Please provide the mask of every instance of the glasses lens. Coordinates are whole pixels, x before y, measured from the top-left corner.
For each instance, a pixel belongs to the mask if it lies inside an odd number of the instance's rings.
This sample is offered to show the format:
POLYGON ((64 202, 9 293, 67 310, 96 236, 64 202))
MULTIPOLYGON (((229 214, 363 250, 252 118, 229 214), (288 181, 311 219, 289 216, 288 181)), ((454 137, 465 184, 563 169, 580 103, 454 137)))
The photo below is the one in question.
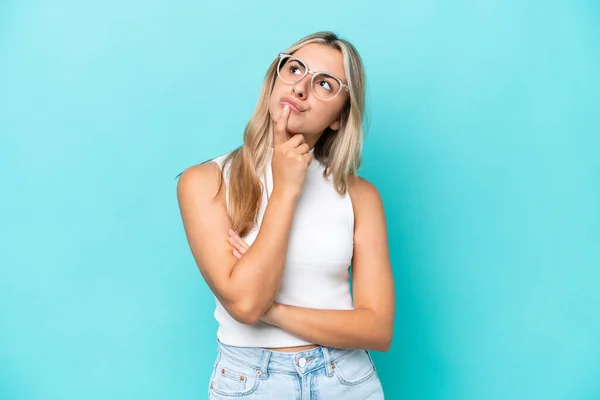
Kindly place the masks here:
POLYGON ((306 65, 299 60, 290 57, 286 57, 281 59, 279 64, 278 73, 281 79, 288 83, 295 83, 304 77, 306 73, 306 65))
POLYGON ((313 82, 312 89, 315 95, 319 98, 324 100, 328 100, 333 98, 339 93, 340 89, 340 84, 338 80, 332 76, 328 74, 322 73, 317 73, 314 77, 313 82))

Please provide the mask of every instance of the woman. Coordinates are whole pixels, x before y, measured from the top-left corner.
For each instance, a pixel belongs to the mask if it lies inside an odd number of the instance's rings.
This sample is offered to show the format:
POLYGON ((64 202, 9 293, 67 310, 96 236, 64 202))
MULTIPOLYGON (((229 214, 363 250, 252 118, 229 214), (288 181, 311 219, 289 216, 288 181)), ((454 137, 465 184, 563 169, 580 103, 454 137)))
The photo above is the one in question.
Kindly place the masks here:
POLYGON ((209 384, 209 399, 247 398, 252 399, 382 399, 383 390, 368 350, 387 351, 391 344, 394 314, 394 290, 388 251, 385 218, 381 199, 376 188, 356 174, 361 160, 365 76, 361 59, 353 45, 329 32, 320 32, 301 39, 273 61, 268 71, 257 107, 245 129, 243 145, 231 152, 183 171, 178 184, 178 198, 187 239, 201 274, 215 295, 216 303, 215 317, 219 323, 217 355, 209 384), (352 267, 352 296, 350 289, 350 263, 352 267))

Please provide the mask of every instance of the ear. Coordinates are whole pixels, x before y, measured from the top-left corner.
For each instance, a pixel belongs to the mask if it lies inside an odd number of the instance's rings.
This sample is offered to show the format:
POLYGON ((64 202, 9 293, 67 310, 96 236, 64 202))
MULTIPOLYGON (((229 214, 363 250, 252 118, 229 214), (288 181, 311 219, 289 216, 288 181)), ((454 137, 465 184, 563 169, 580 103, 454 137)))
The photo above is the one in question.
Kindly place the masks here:
POLYGON ((339 129, 340 125, 340 120, 339 118, 337 119, 328 127, 334 131, 337 131, 339 129))

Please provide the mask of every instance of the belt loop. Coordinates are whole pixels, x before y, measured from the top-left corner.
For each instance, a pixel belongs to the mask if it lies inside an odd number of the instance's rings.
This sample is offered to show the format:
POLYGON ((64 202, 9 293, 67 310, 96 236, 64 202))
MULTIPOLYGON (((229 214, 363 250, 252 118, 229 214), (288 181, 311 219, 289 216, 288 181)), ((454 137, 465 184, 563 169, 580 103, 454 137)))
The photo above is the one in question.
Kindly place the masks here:
POLYGON ((324 346, 320 346, 323 353, 326 371, 328 377, 332 377, 333 375, 333 370, 332 366, 331 357, 328 348, 324 346))
POLYGON ((269 361, 272 352, 268 350, 264 350, 263 353, 263 357, 261 363, 260 371, 262 380, 266 380, 268 377, 267 372, 267 368, 269 361))

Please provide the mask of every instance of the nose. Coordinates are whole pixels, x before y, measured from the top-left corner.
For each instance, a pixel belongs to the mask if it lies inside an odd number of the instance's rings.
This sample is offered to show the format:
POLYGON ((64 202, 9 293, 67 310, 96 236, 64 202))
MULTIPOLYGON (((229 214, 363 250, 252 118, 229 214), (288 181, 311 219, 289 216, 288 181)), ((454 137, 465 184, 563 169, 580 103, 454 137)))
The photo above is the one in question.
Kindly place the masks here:
POLYGON ((310 74, 306 74, 300 81, 296 82, 292 88, 293 92, 297 97, 301 99, 305 99, 307 96, 308 90, 309 90, 308 86, 310 85, 311 80, 311 76, 310 74))

